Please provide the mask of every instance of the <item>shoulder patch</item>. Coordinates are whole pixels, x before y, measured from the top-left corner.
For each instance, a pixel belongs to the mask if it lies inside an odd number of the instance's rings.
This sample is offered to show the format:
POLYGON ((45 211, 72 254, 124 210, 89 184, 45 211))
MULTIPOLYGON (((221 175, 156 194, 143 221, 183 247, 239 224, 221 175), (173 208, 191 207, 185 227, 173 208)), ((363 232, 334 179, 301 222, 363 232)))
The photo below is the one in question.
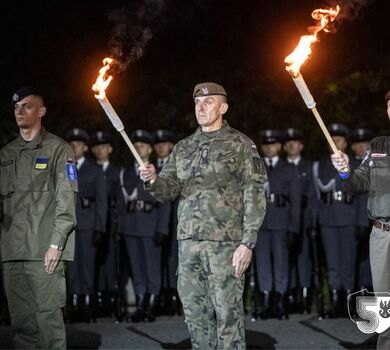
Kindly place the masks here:
POLYGON ((71 158, 68 158, 68 162, 65 164, 67 177, 69 181, 77 181, 78 177, 77 174, 77 170, 76 166, 71 158))

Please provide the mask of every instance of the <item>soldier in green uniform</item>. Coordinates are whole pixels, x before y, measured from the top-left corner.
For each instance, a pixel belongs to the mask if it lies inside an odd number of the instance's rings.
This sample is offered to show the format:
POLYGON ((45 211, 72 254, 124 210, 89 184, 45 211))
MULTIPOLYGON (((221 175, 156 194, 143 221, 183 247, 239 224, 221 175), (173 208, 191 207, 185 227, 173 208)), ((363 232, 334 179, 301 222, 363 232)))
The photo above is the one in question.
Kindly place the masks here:
POLYGON ((34 87, 22 87, 12 96, 12 104, 16 121, 20 134, 16 139, 0 150, 0 202, 2 214, 1 231, 1 256, 4 268, 4 281, 14 335, 14 344, 17 349, 33 348, 66 349, 65 330, 61 308, 65 305, 66 295, 64 268, 64 260, 73 260, 74 242, 73 231, 76 223, 75 212, 75 193, 77 189, 77 176, 71 148, 65 141, 46 131, 42 124, 42 119, 47 112, 41 92, 34 87))
POLYGON ((173 200, 180 195, 177 234, 179 245, 178 290, 194 349, 245 349, 245 339, 243 305, 244 273, 252 260, 252 250, 256 242, 257 234, 265 213, 265 200, 263 186, 267 178, 264 164, 257 151, 255 144, 245 135, 230 127, 223 117, 228 109, 226 90, 216 83, 202 83, 195 86, 193 96, 195 104, 195 113, 199 127, 195 133, 176 144, 167 162, 157 177, 155 166, 150 164, 140 168, 140 177, 146 184, 148 191, 160 200, 173 200))
MULTIPOLYGON (((389 272, 390 260, 390 183, 389 179, 390 173, 390 136, 375 137, 370 143, 365 156, 362 161, 361 165, 356 169, 351 169, 349 165, 349 159, 347 155, 341 152, 338 154, 332 154, 332 161, 340 176, 348 190, 352 192, 363 193, 368 191, 368 199, 367 208, 369 217, 373 220, 373 227, 370 236, 370 259, 373 287, 375 292, 390 292, 390 274, 389 272)), ((377 346, 378 349, 390 349, 390 329, 379 335, 377 346)), ((390 120, 390 90, 385 96, 387 108, 387 113, 390 120)))

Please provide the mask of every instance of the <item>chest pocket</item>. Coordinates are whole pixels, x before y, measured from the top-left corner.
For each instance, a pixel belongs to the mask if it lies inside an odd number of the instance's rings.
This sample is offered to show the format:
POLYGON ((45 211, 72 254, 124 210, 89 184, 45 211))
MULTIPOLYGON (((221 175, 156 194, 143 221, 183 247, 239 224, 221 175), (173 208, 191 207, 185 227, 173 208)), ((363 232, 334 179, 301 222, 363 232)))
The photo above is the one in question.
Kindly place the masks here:
POLYGON ((216 173, 216 177, 218 181, 226 182, 227 181, 232 182, 239 183, 238 166, 239 161, 237 153, 233 150, 228 150, 223 152, 219 152, 216 157, 214 164, 214 172, 216 173))
POLYGON ((180 151, 177 156, 176 164, 177 170, 177 174, 178 178, 182 181, 185 181, 189 179, 195 172, 196 165, 197 159, 196 148, 184 147, 180 151))
POLYGON ((375 191, 384 192, 390 192, 390 157, 385 157, 387 158, 376 159, 371 158, 369 161, 369 165, 371 169, 371 177, 372 187, 375 191))
POLYGON ((11 194, 15 191, 15 163, 14 159, 11 159, 7 160, 2 160, 0 164, 0 192, 1 198, 5 198, 11 194))
POLYGON ((35 158, 33 168, 31 172, 30 182, 28 186, 27 190, 33 192, 45 192, 49 191, 50 185, 50 179, 51 159, 45 156, 43 157, 40 156, 35 158))

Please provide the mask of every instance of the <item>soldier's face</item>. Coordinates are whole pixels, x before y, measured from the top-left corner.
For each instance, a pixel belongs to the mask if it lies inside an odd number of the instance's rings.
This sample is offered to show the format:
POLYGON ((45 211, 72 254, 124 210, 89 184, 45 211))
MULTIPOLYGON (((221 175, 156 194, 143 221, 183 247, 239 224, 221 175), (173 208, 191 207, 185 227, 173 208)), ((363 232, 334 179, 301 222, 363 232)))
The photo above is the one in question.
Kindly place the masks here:
POLYGON ((387 113, 390 121, 390 98, 387 102, 387 113))
POLYGON ((97 144, 99 145, 94 145, 92 148, 92 152, 98 162, 101 161, 105 161, 109 159, 109 157, 113 150, 112 146, 109 144, 97 144))
POLYGON ((154 144, 154 146, 153 147, 157 157, 160 158, 164 158, 168 157, 173 147, 173 143, 169 142, 161 142, 154 144))
POLYGON ((277 155, 281 149, 281 144, 279 143, 273 143, 271 144, 262 144, 261 146, 261 150, 263 155, 268 158, 271 158, 277 155))
POLYGON ((70 144, 74 153, 75 157, 77 160, 83 157, 84 155, 88 150, 88 146, 82 141, 71 141, 70 144))
POLYGON ((46 107, 44 107, 42 99, 38 96, 33 95, 29 95, 14 105, 14 113, 16 121, 18 127, 22 129, 30 129, 41 125, 41 118, 45 115, 46 111, 46 107))
POLYGON ((202 130, 208 132, 215 131, 220 129, 222 125, 222 119, 228 108, 223 96, 215 95, 210 96, 204 96, 196 97, 194 101, 195 103, 195 112, 198 124, 201 126, 202 130))
POLYGON ((300 141, 296 140, 289 140, 291 141, 287 141, 284 145, 284 149, 288 156, 291 157, 296 157, 300 155, 302 151, 304 146, 303 145, 300 141))
POLYGON ((141 142, 135 142, 134 145, 141 159, 145 161, 149 159, 150 155, 152 152, 152 148, 150 144, 141 142))
POLYGON ((343 153, 346 150, 347 144, 346 138, 343 136, 332 136, 332 138, 338 150, 342 151, 343 153))
POLYGON ((354 142, 351 146, 351 148, 357 157, 362 158, 366 152, 368 148, 369 144, 369 142, 365 141, 361 142, 354 142))

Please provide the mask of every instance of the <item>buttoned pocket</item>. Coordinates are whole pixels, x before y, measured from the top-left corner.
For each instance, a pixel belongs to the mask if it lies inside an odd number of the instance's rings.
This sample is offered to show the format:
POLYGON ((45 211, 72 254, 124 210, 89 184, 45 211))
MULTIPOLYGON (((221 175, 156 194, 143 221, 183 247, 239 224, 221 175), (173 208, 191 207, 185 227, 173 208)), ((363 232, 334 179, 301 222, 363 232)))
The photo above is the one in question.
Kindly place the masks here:
POLYGON ((5 198, 11 194, 15 191, 15 160, 13 159, 5 159, 1 161, 0 166, 0 194, 2 198, 5 198))
POLYGON ((389 192, 390 188, 389 175, 390 177, 390 157, 379 159, 371 159, 369 163, 371 170, 371 178, 372 188, 374 191, 385 192, 389 192))

